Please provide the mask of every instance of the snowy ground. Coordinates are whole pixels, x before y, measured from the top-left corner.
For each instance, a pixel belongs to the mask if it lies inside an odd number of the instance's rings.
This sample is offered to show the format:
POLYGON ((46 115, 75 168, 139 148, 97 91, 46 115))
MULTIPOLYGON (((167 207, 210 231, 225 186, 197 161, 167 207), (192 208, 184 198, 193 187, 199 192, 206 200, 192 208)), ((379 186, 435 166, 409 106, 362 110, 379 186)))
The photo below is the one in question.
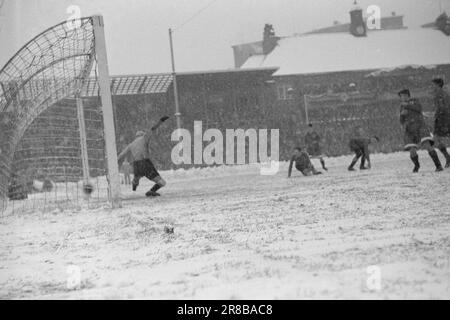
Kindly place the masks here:
POLYGON ((116 211, 100 208, 75 212, 63 211, 7 216, 0 220, 0 298, 77 299, 145 298, 150 299, 262 299, 408 298, 450 298, 450 170, 435 174, 431 161, 422 153, 422 172, 413 176, 407 154, 373 155, 373 170, 365 172, 346 172, 350 157, 329 159, 330 172, 321 176, 304 178, 296 173, 293 179, 286 179, 287 164, 283 164, 279 174, 272 177, 259 175, 256 168, 247 166, 173 172, 165 172, 164 176, 169 184, 158 200, 141 197, 151 184, 142 184, 137 194, 125 191, 129 199, 123 202, 123 208, 116 211), (81 286, 74 290, 67 289, 69 265, 77 265, 81 271, 81 286), (381 289, 372 286, 375 274, 372 270, 380 270, 381 289), (164 231, 166 226, 175 228, 173 235, 164 231))

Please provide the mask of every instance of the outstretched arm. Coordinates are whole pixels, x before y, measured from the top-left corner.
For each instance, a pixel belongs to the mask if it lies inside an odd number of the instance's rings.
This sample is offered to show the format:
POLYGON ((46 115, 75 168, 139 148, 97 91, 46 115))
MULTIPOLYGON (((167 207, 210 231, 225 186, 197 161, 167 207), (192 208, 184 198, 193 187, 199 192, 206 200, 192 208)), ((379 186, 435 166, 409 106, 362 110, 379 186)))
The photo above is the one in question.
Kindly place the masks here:
POLYGON ((164 122, 170 118, 168 116, 164 116, 152 127, 150 131, 146 131, 145 134, 145 141, 147 145, 148 146, 152 133, 156 131, 162 124, 164 122))
POLYGON ((156 131, 162 124, 163 123, 170 118, 167 116, 165 116, 161 118, 156 125, 154 125, 151 129, 152 131, 156 131))
POLYGON ((419 113, 422 113, 422 108, 421 104, 417 101, 412 102, 414 103, 409 103, 404 106, 404 109, 407 110, 419 113))
POLYGON ((156 131, 165 121, 169 119, 169 117, 167 116, 163 116, 151 129, 151 131, 147 131, 145 134, 146 137, 146 141, 148 141, 150 137, 152 132, 156 131))
POLYGON ((129 150, 130 150, 130 146, 128 145, 118 156, 118 161, 119 167, 121 167, 123 162, 128 154, 129 150))

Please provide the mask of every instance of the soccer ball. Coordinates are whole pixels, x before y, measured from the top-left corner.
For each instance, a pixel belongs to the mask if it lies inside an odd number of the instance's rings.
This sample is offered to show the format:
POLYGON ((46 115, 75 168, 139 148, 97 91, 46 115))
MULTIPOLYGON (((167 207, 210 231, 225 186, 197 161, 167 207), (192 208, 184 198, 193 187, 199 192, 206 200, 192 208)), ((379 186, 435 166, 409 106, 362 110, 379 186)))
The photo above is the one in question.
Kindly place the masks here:
POLYGON ((88 182, 87 183, 83 183, 83 190, 84 194, 89 195, 91 195, 93 193, 94 189, 94 187, 92 183, 88 182))

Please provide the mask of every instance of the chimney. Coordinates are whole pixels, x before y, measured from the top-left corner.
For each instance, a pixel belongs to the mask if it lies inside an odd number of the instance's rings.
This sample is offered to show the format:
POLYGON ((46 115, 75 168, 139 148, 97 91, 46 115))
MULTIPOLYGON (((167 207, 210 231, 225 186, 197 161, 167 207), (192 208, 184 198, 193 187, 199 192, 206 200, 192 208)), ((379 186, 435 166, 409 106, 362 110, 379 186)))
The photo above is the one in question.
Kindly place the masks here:
POLYGON ((266 55, 273 51, 273 50, 276 46, 278 42, 279 38, 275 36, 275 32, 273 26, 270 24, 265 24, 264 28, 263 41, 263 54, 266 55))
POLYGON ((448 36, 450 36, 450 17, 444 12, 440 15, 439 15, 435 22, 435 26, 445 34, 448 36))
POLYGON ((354 8, 350 11, 350 16, 351 20, 350 27, 350 33, 354 35, 356 37, 363 37, 367 35, 366 25, 363 18, 363 10, 357 5, 357 1, 355 0, 354 4, 354 8))

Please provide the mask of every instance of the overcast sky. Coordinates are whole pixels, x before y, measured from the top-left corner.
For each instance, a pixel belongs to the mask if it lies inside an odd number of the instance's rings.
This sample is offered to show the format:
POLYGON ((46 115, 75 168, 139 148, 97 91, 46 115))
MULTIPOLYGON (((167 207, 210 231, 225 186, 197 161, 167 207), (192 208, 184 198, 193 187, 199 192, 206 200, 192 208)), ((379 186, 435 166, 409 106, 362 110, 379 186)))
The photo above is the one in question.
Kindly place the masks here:
MULTIPOLYGON (((168 28, 176 28, 205 6, 211 5, 188 23, 176 31, 174 36, 176 63, 178 71, 225 69, 233 67, 232 45, 245 42, 261 40, 264 23, 273 23, 277 35, 289 35, 331 25, 335 21, 348 22, 353 0, 3 0, 4 4, 0 13, 0 66, 4 65, 9 58, 27 41, 48 27, 65 20, 70 16, 66 11, 70 5, 79 5, 83 17, 99 13, 104 16, 110 69, 111 74, 157 73, 170 71, 168 28)), ((383 17, 394 12, 405 15, 405 24, 411 28, 416 28, 435 19, 439 13, 440 7, 450 13, 450 0, 358 0, 363 9, 370 5, 378 5, 381 9, 383 17)))

